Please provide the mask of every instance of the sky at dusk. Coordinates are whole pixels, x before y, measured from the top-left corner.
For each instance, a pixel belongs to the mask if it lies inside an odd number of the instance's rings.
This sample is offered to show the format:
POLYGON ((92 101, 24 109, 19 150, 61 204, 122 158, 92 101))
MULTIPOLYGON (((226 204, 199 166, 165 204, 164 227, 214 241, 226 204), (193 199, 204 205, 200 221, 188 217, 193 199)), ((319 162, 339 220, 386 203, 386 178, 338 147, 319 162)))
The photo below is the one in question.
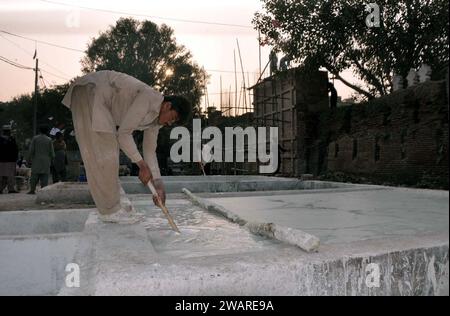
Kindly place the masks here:
MULTIPOLYGON (((0 30, 12 33, 35 40, 47 42, 75 49, 75 51, 56 47, 13 36, 0 32, 0 56, 29 67, 34 67, 33 54, 36 46, 44 80, 39 83, 49 86, 66 82, 73 77, 81 75, 80 61, 90 40, 113 24, 121 17, 131 17, 141 20, 150 20, 158 24, 164 23, 173 28, 177 43, 185 46, 193 55, 193 60, 208 71, 211 77, 208 87, 210 105, 220 106, 220 81, 222 77, 222 90, 234 89, 234 66, 233 51, 237 51, 236 39, 239 40, 244 70, 246 74, 246 85, 255 83, 258 77, 259 65, 257 33, 252 27, 251 23, 254 13, 262 9, 262 2, 258 0, 226 0, 221 1, 201 0, 167 0, 163 1, 145 0, 130 0, 126 1, 108 0, 73 1, 63 0, 48 1, 36 0, 0 0, 0 30), (194 23, 178 20, 232 24, 237 26, 216 25, 205 23, 194 23), (91 9, 99 9, 109 11, 120 11, 123 13, 96 11, 91 9)), ((34 71, 18 68, 0 61, 0 101, 8 101, 14 97, 34 90, 34 71)), ((347 99, 353 91, 336 81, 336 87, 340 96, 347 99)), ((267 63, 270 47, 262 47, 262 68, 267 63)), ((355 82, 351 72, 346 72, 343 77, 355 82)), ((239 74, 239 87, 243 74, 239 74)), ((237 56, 238 70, 240 71, 239 59, 237 56)))

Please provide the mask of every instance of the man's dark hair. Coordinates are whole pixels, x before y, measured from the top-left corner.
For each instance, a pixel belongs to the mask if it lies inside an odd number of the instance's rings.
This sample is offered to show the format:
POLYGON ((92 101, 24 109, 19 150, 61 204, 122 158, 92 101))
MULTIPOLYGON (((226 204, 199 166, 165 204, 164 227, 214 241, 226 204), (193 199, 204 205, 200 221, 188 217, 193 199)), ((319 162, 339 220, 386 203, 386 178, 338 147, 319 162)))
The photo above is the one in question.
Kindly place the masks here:
POLYGON ((47 135, 49 131, 49 130, 48 126, 43 125, 39 127, 39 132, 42 134, 47 135))
POLYGON ((173 110, 174 110, 178 113, 179 117, 177 124, 182 125, 186 123, 190 117, 192 113, 192 107, 191 103, 185 98, 186 97, 173 95, 171 96, 165 96, 164 98, 164 102, 170 102, 172 106, 171 106, 173 110))

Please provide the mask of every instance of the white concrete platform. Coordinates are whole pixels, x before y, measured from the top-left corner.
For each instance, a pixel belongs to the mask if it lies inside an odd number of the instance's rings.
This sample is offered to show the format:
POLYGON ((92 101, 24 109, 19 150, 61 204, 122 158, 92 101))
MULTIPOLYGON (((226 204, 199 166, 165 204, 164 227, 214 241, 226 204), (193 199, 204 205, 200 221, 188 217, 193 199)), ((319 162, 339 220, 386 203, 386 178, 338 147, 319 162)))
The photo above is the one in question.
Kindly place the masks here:
POLYGON ((0 212, 0 295, 57 295, 64 281, 65 275, 65 268, 68 262, 72 262, 82 239, 86 220, 93 210, 85 210, 32 211, 0 212))
POLYGON ((337 192, 305 192, 301 194, 290 194, 259 197, 243 198, 241 192, 239 199, 231 197, 211 199, 247 216, 263 213, 266 220, 281 220, 283 224, 304 228, 315 221, 313 217, 318 215, 314 232, 321 232, 321 224, 326 228, 336 226, 333 239, 329 233, 319 233, 326 240, 317 253, 308 254, 295 247, 273 240, 251 234, 238 225, 195 206, 184 199, 169 199, 168 206, 182 233, 178 235, 172 231, 161 211, 152 205, 146 195, 130 196, 135 207, 148 216, 146 222, 133 228, 91 223, 97 245, 96 255, 87 266, 96 269, 94 285, 84 290, 62 289, 62 295, 281 295, 448 295, 448 207, 448 193, 374 187, 374 191, 358 190, 353 193, 347 192, 340 198, 337 192), (380 271, 380 287, 369 287, 366 282, 373 263, 380 271), (306 211, 307 221, 302 221, 298 214, 290 214, 298 207, 298 212, 306 211), (279 214, 281 204, 289 209, 283 215, 279 214), (349 201, 350 209, 346 210, 344 201, 349 201), (372 207, 366 205, 363 201, 375 203, 372 207), (124 236, 120 243, 117 236, 124 236), (335 207, 327 207, 332 201, 335 207), (342 212, 342 221, 337 213, 342 212), (400 200, 392 199, 392 194, 400 200))
POLYGON ((397 188, 387 188, 380 190, 342 192, 331 189, 324 193, 308 193, 308 191, 289 195, 274 195, 239 197, 212 198, 208 199, 247 220, 273 223, 299 229, 319 237, 322 243, 340 243, 371 239, 439 232, 448 233, 449 229, 449 193, 445 191, 417 190, 397 188))
MULTIPOLYGON (((202 196, 233 211, 246 218, 298 228, 318 235, 323 241, 318 253, 307 253, 296 247, 271 239, 255 235, 222 217, 195 206, 181 195, 169 195, 167 205, 181 231, 179 236, 171 230, 162 212, 154 206, 149 195, 142 194, 128 196, 136 209, 146 215, 145 222, 135 225, 124 226, 100 223, 94 210, 90 210, 89 217, 73 212, 78 224, 68 227, 54 225, 29 231, 19 228, 0 235, 0 253, 7 253, 9 257, 1 257, 0 264, 8 267, 10 274, 0 274, 0 293, 79 295, 448 295, 449 268, 448 263, 449 230, 448 225, 449 192, 391 188, 375 186, 349 186, 337 188, 264 192, 207 193, 202 196), (43 265, 26 267, 38 253, 35 242, 43 237, 43 232, 46 239, 61 240, 61 246, 51 247, 52 252, 43 252, 39 260, 43 265), (81 288, 67 288, 64 283, 65 265, 72 262, 80 265, 81 288), (42 269, 44 264, 48 269, 32 282, 28 279, 42 269), (26 246, 16 241, 22 238, 30 239, 34 243, 26 246), (372 274, 378 271, 379 284, 370 283, 372 274), (63 241, 62 236, 73 238, 70 242, 63 241), (25 262, 15 269, 13 262, 25 262)), ((68 217, 65 211, 48 214, 64 222, 68 217)), ((29 222, 42 222, 37 212, 29 212, 29 222)), ((9 222, 13 216, 25 216, 19 212, 9 212, 9 222)))

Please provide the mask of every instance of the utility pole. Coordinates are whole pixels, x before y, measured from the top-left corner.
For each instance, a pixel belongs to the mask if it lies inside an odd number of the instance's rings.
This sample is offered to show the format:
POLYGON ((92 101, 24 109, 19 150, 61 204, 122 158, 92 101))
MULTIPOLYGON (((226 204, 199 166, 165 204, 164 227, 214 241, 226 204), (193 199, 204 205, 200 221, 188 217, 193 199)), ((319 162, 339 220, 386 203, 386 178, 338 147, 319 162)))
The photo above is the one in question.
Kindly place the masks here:
POLYGON ((207 112, 209 105, 209 99, 207 85, 206 75, 204 75, 204 79, 205 85, 204 89, 205 97, 205 112, 207 112))
MULTIPOLYGON (((249 90, 248 95, 248 111, 252 111, 252 107, 251 94, 249 90)), ((250 88, 250 85, 249 72, 247 72, 247 88, 250 88)))
POLYGON ((258 30, 258 40, 259 56, 259 76, 262 76, 261 59, 261 34, 259 28, 258 30))
POLYGON ((34 137, 37 133, 37 106, 39 89, 38 84, 38 58, 36 58, 35 74, 35 93, 34 97, 33 116, 33 135, 34 137))
POLYGON ((244 72, 242 60, 240 48, 238 39, 236 39, 238 51, 240 62, 241 69, 243 80, 243 94, 244 114, 247 110, 247 106, 246 91, 246 83, 245 74, 244 72))
POLYGON ((237 101, 238 96, 237 79, 236 57, 235 50, 233 50, 234 61, 234 65, 235 81, 235 95, 234 112, 234 117, 236 114, 236 108, 238 105, 238 99, 237 101))
POLYGON ((222 97, 222 77, 220 74, 220 111, 222 111, 223 98, 222 97))

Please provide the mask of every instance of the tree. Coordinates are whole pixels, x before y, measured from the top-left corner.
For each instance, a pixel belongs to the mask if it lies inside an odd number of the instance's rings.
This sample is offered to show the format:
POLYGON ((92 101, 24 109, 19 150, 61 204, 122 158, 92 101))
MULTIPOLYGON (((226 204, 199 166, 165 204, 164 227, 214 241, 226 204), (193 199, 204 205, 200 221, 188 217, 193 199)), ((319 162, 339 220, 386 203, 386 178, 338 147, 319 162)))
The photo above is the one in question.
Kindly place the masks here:
POLYGON ((448 2, 444 0, 380 0, 375 2, 380 8, 380 27, 367 27, 366 18, 369 13, 365 9, 366 4, 358 0, 263 0, 264 12, 255 13, 253 23, 266 37, 265 42, 273 45, 276 50, 284 52, 305 66, 315 68, 324 67, 338 79, 367 98, 384 95, 390 92, 394 73, 405 77, 411 68, 417 68, 423 63, 430 65, 434 72, 439 72, 448 62, 449 45, 448 41, 449 25, 449 13, 448 2), (366 89, 353 84, 342 78, 339 74, 346 69, 352 69, 355 75, 367 85, 366 89))
POLYGON ((115 26, 111 26, 108 30, 102 33, 89 44, 86 54, 82 61, 82 69, 84 73, 103 70, 113 70, 126 73, 157 89, 164 94, 180 94, 185 96, 198 108, 206 81, 206 73, 192 59, 191 53, 184 47, 177 44, 171 28, 164 24, 158 27, 155 23, 148 21, 141 22, 130 18, 122 18, 117 21, 115 26))
MULTIPOLYGON (((33 136, 32 121, 33 123, 33 115, 34 93, 20 95, 9 102, 0 104, 0 125, 7 124, 14 120, 14 128, 16 140, 19 146, 20 150, 28 150, 28 142, 33 136)), ((69 109, 61 104, 61 102, 70 84, 65 84, 42 90, 38 95, 37 118, 38 125, 46 125, 53 128, 57 122, 65 125, 66 136, 73 130, 73 126, 71 113, 69 109)), ((77 148, 76 141, 69 136, 66 140, 68 147, 71 149, 77 148)))

